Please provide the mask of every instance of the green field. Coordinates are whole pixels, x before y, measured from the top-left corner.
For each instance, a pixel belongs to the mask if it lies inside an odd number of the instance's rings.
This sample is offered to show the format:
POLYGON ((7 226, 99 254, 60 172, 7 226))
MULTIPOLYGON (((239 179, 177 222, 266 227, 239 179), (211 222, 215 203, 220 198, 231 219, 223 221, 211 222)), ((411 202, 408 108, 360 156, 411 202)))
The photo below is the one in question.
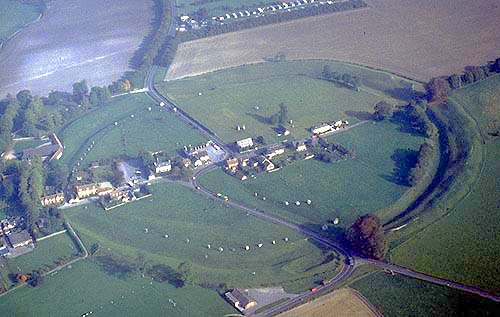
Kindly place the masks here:
POLYGON ((82 157, 87 161, 116 157, 121 155, 136 156, 141 151, 165 150, 169 153, 173 153, 184 145, 200 143, 205 140, 198 132, 177 119, 174 114, 158 107, 150 98, 143 94, 137 94, 113 98, 107 105, 92 110, 62 129, 59 134, 65 146, 62 162, 73 164, 82 157), (83 155, 92 141, 96 142, 94 146, 85 158, 83 155), (147 109, 151 107, 151 112, 147 109))
POLYGON ((387 317, 413 316, 415 317, 420 316, 424 317, 431 316, 494 316, 500 309, 500 304, 480 297, 471 295, 455 290, 425 282, 416 280, 398 275, 392 276, 389 274, 378 272, 369 275, 351 284, 350 287, 358 290, 374 305, 387 317))
POLYGON ((20 1, 8 0, 0 0, 0 44, 10 37, 14 33, 27 24, 35 20, 40 14, 39 9, 35 6, 21 3, 20 1))
POLYGON ((190 189, 174 183, 166 183, 150 186, 152 196, 143 200, 125 205, 108 212, 97 206, 77 207, 67 210, 66 215, 87 246, 98 242, 104 251, 132 258, 140 255, 153 262, 164 263, 175 268, 183 261, 192 262, 194 279, 198 283, 225 283, 229 286, 253 287, 264 285, 283 285, 292 289, 304 289, 326 277, 334 274, 338 267, 337 259, 325 264, 321 264, 328 256, 310 242, 286 228, 270 224, 249 216, 242 212, 222 205, 200 195, 190 189), (251 246, 249 251, 243 250, 246 245, 251 246), (261 249, 256 246, 260 243, 265 244, 261 249), (289 242, 284 241, 285 236, 289 238, 289 242), (223 247, 223 252, 218 251, 219 247, 223 247), (274 246, 272 240, 277 241, 274 246))
POLYGON ((78 262, 54 275, 46 277, 43 284, 40 288, 33 288, 23 287, 5 296, 0 299, 0 309, 2 316, 80 316, 85 313, 92 311, 94 315, 111 316, 219 316, 236 312, 214 291, 197 287, 187 287, 176 289, 168 284, 152 283, 150 279, 144 279, 137 275, 124 279, 108 275, 94 262, 90 260, 78 262), (175 308, 169 299, 176 303, 175 308))
POLYGON ((31 252, 12 259, 8 259, 7 262, 10 271, 14 273, 29 273, 34 270, 43 271, 51 269, 56 266, 55 262, 62 258, 70 259, 73 256, 78 254, 78 250, 71 239, 67 234, 61 234, 56 236, 55 236, 36 243, 36 248, 31 252))
POLYGON ((275 4, 277 1, 269 0, 217 0, 213 1, 193 0, 177 0, 176 3, 179 11, 179 15, 188 14, 188 15, 200 9, 207 9, 209 17, 233 12, 237 12, 241 10, 248 10, 252 9, 255 10, 259 7, 270 4, 275 4))
MULTIPOLYGON (((416 150, 423 141, 423 138, 400 132, 398 125, 388 122, 371 122, 327 138, 331 142, 339 143, 354 151, 356 158, 331 164, 310 160, 297 162, 273 173, 261 173, 254 179, 250 178, 243 182, 220 170, 208 173, 201 178, 201 183, 215 192, 221 192, 235 200, 278 214, 298 223, 324 224, 330 219, 339 217, 342 227, 350 225, 359 215, 380 210, 397 201, 409 187, 394 182, 391 178, 396 162, 390 157, 397 153, 410 149, 416 150), (303 202, 300 206, 293 205, 296 200, 303 202), (309 198, 312 202, 311 206, 304 203, 309 198), (291 205, 285 206, 284 201, 289 201, 291 205), (267 197, 265 201, 261 200, 263 196, 267 197), (258 196, 253 196, 256 191, 258 196)), ((395 215, 383 213, 381 219, 386 220, 395 215)))
MULTIPOLYGON (((447 208, 449 215, 431 226, 394 250, 391 259, 399 264, 406 265, 425 272, 500 292, 500 278, 498 266, 498 260, 500 256, 500 239, 498 235, 500 228, 500 221, 498 193, 500 192, 500 164, 498 160, 500 156, 500 139, 488 135, 489 128, 500 112, 498 101, 500 97, 500 77, 496 76, 455 92, 451 97, 451 101, 458 105, 462 105, 479 125, 484 143, 473 149, 474 153, 482 153, 483 162, 471 161, 478 156, 472 154, 467 166, 479 165, 480 172, 472 176, 479 177, 468 182, 473 184, 465 189, 472 189, 458 202, 452 199, 441 199, 439 208, 447 208)), ((468 183, 461 180, 457 187, 468 183)))
POLYGON ((266 119, 278 112, 280 103, 284 103, 288 108, 288 118, 293 121, 294 128, 290 126, 291 137, 302 138, 310 135, 309 129, 326 121, 346 119, 353 123, 366 119, 373 110, 374 104, 383 99, 393 104, 411 96, 411 83, 388 74, 359 67, 334 62, 313 60, 277 63, 266 63, 223 70, 200 76, 160 84, 159 89, 180 107, 216 133, 225 141, 229 143, 243 138, 263 135, 268 143, 279 140, 273 126, 266 123, 266 119), (330 65, 334 71, 351 74, 360 77, 362 84, 362 90, 358 92, 318 78, 326 64, 330 65), (238 125, 246 125, 246 131, 236 131, 238 125))

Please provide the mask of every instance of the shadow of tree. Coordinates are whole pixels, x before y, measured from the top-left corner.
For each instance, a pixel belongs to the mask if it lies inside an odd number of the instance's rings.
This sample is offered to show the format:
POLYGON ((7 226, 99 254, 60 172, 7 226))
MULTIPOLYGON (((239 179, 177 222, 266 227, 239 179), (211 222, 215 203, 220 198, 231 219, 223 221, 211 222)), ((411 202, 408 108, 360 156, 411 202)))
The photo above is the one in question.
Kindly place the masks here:
POLYGON ((359 120, 365 121, 366 120, 372 120, 373 116, 372 113, 365 111, 345 111, 345 114, 348 116, 353 117, 359 120))
POLYGON ((410 170, 416 165, 418 156, 418 151, 410 149, 396 149, 394 153, 391 157, 395 165, 392 174, 387 174, 381 175, 383 178, 398 185, 406 186, 410 186, 408 179, 410 170))

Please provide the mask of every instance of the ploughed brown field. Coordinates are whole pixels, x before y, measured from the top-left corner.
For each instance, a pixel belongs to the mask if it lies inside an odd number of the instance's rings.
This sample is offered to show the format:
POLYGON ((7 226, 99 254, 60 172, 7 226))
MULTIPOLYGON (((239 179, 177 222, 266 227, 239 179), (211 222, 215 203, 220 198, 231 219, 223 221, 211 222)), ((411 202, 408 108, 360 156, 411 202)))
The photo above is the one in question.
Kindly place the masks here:
POLYGON ((184 43, 180 45, 172 65, 167 75, 168 80, 201 74, 219 69, 260 62, 280 51, 285 52, 288 59, 332 59, 361 64, 389 71, 422 81, 428 81, 431 77, 461 72, 464 66, 477 65, 498 57, 500 50, 500 2, 495 0, 367 0, 369 8, 312 17, 225 34, 184 43))
POLYGON ((361 299, 361 295, 350 289, 340 289, 316 299, 303 305, 297 307, 285 313, 278 315, 280 317, 297 317, 301 316, 318 317, 325 317, 329 316, 336 317, 371 317, 376 315, 361 299))

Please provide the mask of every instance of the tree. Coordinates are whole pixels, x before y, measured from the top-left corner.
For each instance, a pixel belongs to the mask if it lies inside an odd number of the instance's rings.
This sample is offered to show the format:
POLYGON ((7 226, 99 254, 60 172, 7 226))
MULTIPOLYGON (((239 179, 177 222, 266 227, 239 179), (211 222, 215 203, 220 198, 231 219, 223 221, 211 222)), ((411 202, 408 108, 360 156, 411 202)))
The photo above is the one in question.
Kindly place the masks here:
POLYGON ((456 89, 461 88, 462 85, 461 78, 459 75, 454 74, 449 77, 448 80, 452 89, 456 89))
POLYGON ((74 101, 79 103, 81 102, 83 97, 88 94, 89 90, 88 86, 85 80, 82 80, 82 81, 74 83, 73 86, 73 97, 74 101))
POLYGON ((332 75, 333 73, 332 69, 330 65, 325 65, 322 72, 322 75, 324 79, 330 80, 332 79, 332 75))
POLYGON ((354 251, 362 256, 382 260, 385 255, 387 247, 387 243, 380 220, 375 214, 368 214, 358 218, 348 230, 346 234, 346 240, 349 242, 350 246, 354 251))
POLYGON ((181 275, 182 275, 182 279, 184 282, 184 284, 189 285, 193 283, 192 268, 192 266, 190 262, 183 262, 178 266, 178 270, 181 275))
POLYGON ((32 96, 30 90, 22 90, 17 93, 16 97, 19 103, 22 108, 26 108, 28 104, 29 104, 33 97, 32 96))
POLYGON ((393 108, 391 105, 384 101, 380 101, 375 105, 374 110, 373 118, 377 121, 381 121, 387 118, 392 116, 393 112, 393 108))

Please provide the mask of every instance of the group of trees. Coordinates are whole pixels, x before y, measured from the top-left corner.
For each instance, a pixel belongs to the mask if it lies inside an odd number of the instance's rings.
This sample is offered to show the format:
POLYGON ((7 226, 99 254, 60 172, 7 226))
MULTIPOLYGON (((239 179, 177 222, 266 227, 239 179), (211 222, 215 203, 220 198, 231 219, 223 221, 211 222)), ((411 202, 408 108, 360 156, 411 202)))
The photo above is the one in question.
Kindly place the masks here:
POLYGON ((412 186, 416 185, 424 176, 427 169, 432 163, 432 158, 434 149, 431 145, 427 143, 423 143, 419 149, 415 166, 410 169, 408 177, 408 185, 412 186))
POLYGON ((347 241, 351 249, 356 253, 364 257, 372 258, 380 260, 383 259, 387 250, 387 242, 382 225, 379 218, 373 214, 366 214, 366 215, 359 217, 351 226, 347 231, 345 235, 347 241))
POLYGON ((374 108, 373 119, 376 121, 381 121, 385 119, 393 117, 392 116, 394 111, 394 107, 386 102, 387 101, 381 101, 376 104, 374 108))
POLYGON ((28 229, 30 229, 31 233, 36 236, 37 232, 36 225, 39 219, 41 206, 40 198, 43 194, 44 176, 43 178, 42 164, 41 159, 32 159, 34 160, 21 162, 19 172, 18 196, 19 200, 19 205, 23 211, 27 223, 28 229))
POLYGON ((185 32, 179 35, 180 39, 182 42, 204 37, 212 36, 225 33, 251 28, 258 26, 283 22, 304 17, 318 15, 326 13, 349 10, 357 8, 366 7, 366 3, 362 0, 351 0, 349 1, 336 3, 329 5, 307 6, 302 9, 293 10, 289 12, 285 10, 272 14, 268 14, 255 18, 251 17, 247 18, 233 19, 224 22, 224 24, 214 21, 209 20, 207 26, 185 32))
POLYGON ((433 78, 426 86, 429 101, 439 101, 444 100, 453 89, 458 89, 470 84, 483 80, 495 73, 500 73, 500 58, 496 59, 496 60, 480 66, 472 66, 466 67, 463 73, 458 75, 454 74, 447 77, 441 77, 433 78))
POLYGON ((344 74, 334 71, 332 69, 330 65, 325 65, 322 72, 322 78, 329 81, 335 82, 340 84, 345 85, 353 89, 358 90, 360 86, 360 80, 359 78, 348 73, 344 73, 344 74))

